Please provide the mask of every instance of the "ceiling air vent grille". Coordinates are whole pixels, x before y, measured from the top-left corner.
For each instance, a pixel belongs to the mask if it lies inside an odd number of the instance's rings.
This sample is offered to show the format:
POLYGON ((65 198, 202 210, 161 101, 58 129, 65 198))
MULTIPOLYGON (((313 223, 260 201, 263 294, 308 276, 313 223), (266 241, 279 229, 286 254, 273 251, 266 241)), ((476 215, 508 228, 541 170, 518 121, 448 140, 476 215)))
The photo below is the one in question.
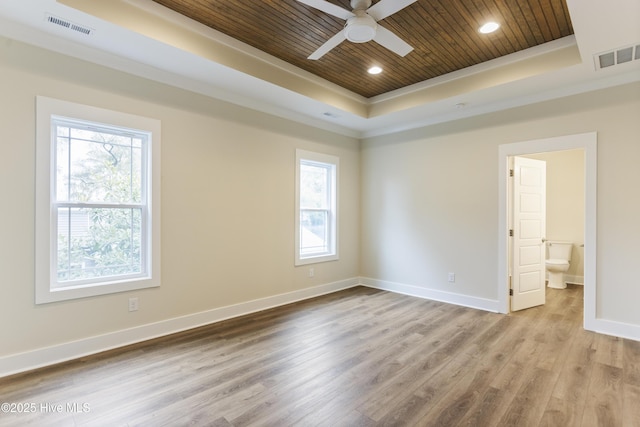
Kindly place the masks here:
POLYGON ((640 44, 635 44, 637 45, 623 47, 594 55, 594 58, 596 69, 602 69, 640 59, 640 44))
POLYGON ((93 33, 93 29, 89 28, 85 26, 79 25, 67 20, 57 17, 53 15, 47 15, 46 20, 50 23, 87 35, 91 35, 93 33))

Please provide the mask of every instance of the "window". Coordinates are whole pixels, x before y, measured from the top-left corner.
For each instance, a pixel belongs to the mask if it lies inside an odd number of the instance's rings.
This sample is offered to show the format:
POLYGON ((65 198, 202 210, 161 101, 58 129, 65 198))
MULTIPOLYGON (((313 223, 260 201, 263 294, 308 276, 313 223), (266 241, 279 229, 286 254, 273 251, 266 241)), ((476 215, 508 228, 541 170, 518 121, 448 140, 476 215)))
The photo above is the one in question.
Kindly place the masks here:
POLYGON ((337 186, 339 159, 333 156, 305 151, 297 150, 296 155, 296 255, 295 265, 299 265, 334 260, 338 259, 337 244, 337 186))
POLYGON ((156 120, 46 98, 37 97, 36 219, 36 304, 159 286, 159 179, 160 123, 156 120))

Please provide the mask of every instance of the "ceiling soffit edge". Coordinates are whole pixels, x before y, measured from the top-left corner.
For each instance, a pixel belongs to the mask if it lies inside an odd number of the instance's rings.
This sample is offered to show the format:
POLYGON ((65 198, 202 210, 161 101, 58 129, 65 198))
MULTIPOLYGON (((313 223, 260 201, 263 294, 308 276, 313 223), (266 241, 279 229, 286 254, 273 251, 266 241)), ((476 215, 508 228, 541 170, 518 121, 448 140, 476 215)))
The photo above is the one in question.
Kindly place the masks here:
POLYGON ((62 4, 165 44, 294 92, 364 118, 368 116, 367 99, 278 59, 194 21, 188 20, 188 28, 183 21, 189 19, 149 1, 133 0, 95 0, 88 2, 81 0, 57 0, 62 4), (151 12, 150 9, 162 9, 151 12))
POLYGON ((578 65, 582 63, 574 35, 561 39, 521 51, 423 82, 386 94, 369 99, 368 117, 371 118, 458 96, 464 94, 493 87, 571 66, 578 65))

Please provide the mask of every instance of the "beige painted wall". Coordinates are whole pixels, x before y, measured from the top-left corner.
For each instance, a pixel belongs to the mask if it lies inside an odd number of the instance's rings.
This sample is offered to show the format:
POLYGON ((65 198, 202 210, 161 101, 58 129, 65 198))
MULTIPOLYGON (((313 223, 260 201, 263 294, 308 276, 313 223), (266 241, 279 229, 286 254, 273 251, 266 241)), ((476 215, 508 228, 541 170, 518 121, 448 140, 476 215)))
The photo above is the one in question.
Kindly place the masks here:
POLYGON ((1 39, 0 47, 0 158, 4 160, 0 172, 0 224, 0 311, 2 319, 0 356, 45 347, 327 283, 363 276, 489 299, 497 299, 498 145, 598 130, 598 225, 597 308, 599 317, 640 325, 640 286, 636 285, 634 267, 640 253, 638 246, 640 199, 634 196, 640 177, 640 146, 635 125, 640 114, 640 84, 635 84, 363 141, 336 135, 42 50, 1 39), (135 292, 140 299, 140 311, 127 312, 128 293, 36 306, 34 302, 34 130, 36 94, 153 117, 162 120, 163 143, 162 232, 163 287, 135 292), (307 278, 307 269, 293 267, 294 159, 296 147, 341 156, 340 213, 340 261, 315 265, 315 278, 307 278), (456 272, 456 283, 446 283, 447 272, 456 272))
POLYGON ((572 257, 569 269, 566 274, 569 279, 582 283, 584 272, 584 235, 585 199, 584 195, 585 183, 585 157, 584 150, 568 150, 523 156, 546 161, 546 238, 550 241, 567 241, 573 243, 572 257))
POLYGON ((637 131, 637 122, 640 115, 640 84, 636 83, 608 89, 382 137, 367 139, 362 146, 362 236, 361 275, 380 280, 493 300, 498 300, 498 147, 503 144, 598 131, 596 314, 598 318, 640 326, 640 287, 637 282, 635 268, 640 257, 640 222, 638 218, 640 207, 637 185, 640 180, 640 142, 637 131), (456 272, 456 283, 447 283, 447 272, 456 272))
POLYGON ((2 201, 0 239, 0 356, 37 349, 238 303, 356 277, 359 271, 359 141, 301 125, 18 43, 3 40, 0 44, 0 197, 2 201), (34 302, 34 202, 35 100, 36 94, 155 118, 162 120, 162 284, 160 288, 36 306, 34 302), (339 192, 340 218, 339 261, 314 265, 315 277, 307 278, 308 267, 294 268, 294 169, 296 148, 338 155, 341 163, 339 192), (132 295, 139 296, 140 311, 128 313, 127 300, 132 295))

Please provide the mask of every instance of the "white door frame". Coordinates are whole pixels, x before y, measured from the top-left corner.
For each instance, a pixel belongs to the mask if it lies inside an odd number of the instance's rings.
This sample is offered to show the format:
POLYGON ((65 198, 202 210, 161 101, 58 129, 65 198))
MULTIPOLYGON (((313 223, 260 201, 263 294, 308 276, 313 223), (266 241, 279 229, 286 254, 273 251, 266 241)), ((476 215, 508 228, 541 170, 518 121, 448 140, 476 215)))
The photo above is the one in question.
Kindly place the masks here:
POLYGON ((597 190, 597 132, 586 133, 499 145, 499 162, 498 185, 499 190, 498 239, 498 304, 502 313, 510 313, 508 274, 508 220, 507 183, 508 159, 512 156, 577 149, 583 149, 585 154, 585 211, 584 252, 584 328, 588 330, 596 330, 596 214, 597 206, 596 202, 597 190))

